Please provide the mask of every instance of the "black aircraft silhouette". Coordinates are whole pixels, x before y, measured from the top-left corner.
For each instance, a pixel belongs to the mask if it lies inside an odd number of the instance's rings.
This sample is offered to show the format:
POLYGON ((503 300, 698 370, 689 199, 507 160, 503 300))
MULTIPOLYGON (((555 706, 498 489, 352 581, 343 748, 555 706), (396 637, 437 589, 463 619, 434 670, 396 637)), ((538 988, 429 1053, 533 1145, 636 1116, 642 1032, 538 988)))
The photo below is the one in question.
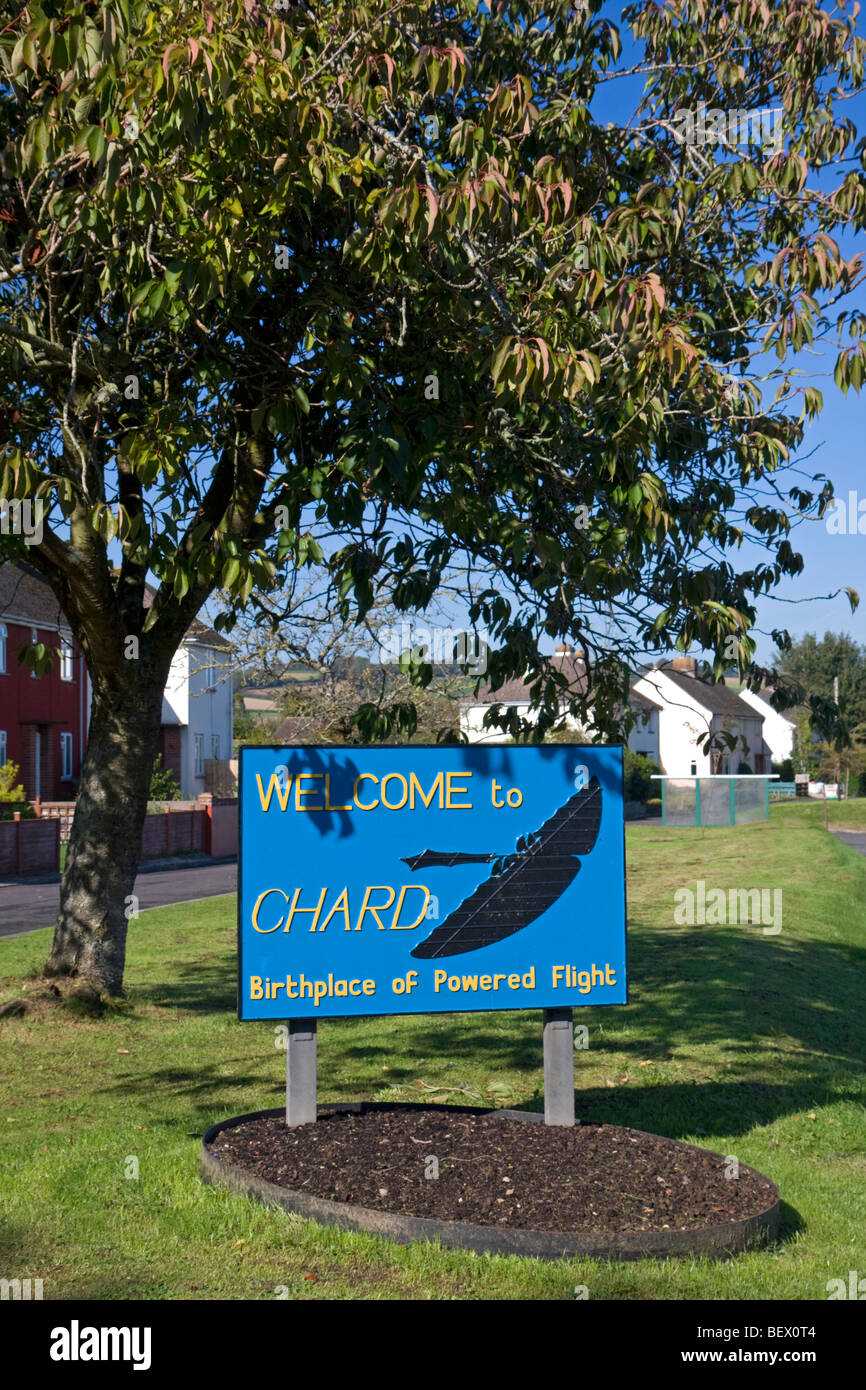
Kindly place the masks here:
POLYGON ((428 959, 465 953, 500 941, 525 928, 557 900, 581 870, 578 856, 592 852, 600 826, 602 803, 601 786, 594 776, 588 786, 569 799, 534 833, 516 840, 516 852, 507 856, 453 852, 426 851, 403 860, 413 872, 425 867, 444 867, 472 863, 493 863, 492 875, 410 952, 414 958, 428 959))

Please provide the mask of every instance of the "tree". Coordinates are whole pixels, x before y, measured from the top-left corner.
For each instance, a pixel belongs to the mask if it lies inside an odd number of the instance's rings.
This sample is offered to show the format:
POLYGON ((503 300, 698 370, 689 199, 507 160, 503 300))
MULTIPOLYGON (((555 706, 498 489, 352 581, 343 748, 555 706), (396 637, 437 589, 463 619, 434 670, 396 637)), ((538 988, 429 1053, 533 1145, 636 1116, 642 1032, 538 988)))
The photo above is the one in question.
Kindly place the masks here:
POLYGON ((327 577, 293 576, 293 581, 267 595, 251 595, 251 602, 232 628, 235 652, 263 686, 283 683, 289 670, 317 677, 313 685, 299 684, 287 692, 284 713, 315 719, 316 736, 324 741, 359 742, 372 738, 393 742, 397 737, 429 742, 457 739, 459 718, 456 700, 469 691, 457 668, 481 675, 486 668, 487 649, 458 628, 446 626, 444 611, 439 624, 411 622, 401 615, 384 585, 359 623, 354 615, 343 616, 330 600, 327 577))
MULTIPOLYGON (((122 989, 127 917, 168 666, 195 614, 222 587, 234 613, 286 571, 316 565, 328 573, 337 610, 362 617, 384 583, 399 610, 425 611, 449 565, 465 563, 469 620, 491 634, 489 681, 534 672, 540 739, 559 717, 559 680, 538 661, 542 638, 568 638, 586 650, 595 723, 614 734, 627 692, 627 667, 648 652, 700 645, 751 677, 756 599, 803 565, 791 542, 792 525, 825 507, 833 488, 823 477, 805 489, 784 467, 822 401, 784 366, 789 352, 837 337, 837 385, 861 388, 864 316, 840 306, 861 272, 842 256, 833 233, 864 227, 864 177, 847 100, 862 84, 863 45, 844 11, 828 17, 810 0, 689 7, 647 4, 626 9, 647 86, 638 111, 614 126, 594 120, 589 102, 617 64, 622 40, 595 0, 579 7, 556 0, 300 4, 274 10, 253 1, 34 0, 0 32, 0 371, 1 497, 44 504, 40 537, 25 552, 50 583, 84 652, 93 684, 92 718, 48 971, 81 975, 112 994, 122 989), (748 120, 721 145, 690 144, 677 114, 700 105, 782 110, 778 150, 748 120), (738 547, 757 536, 768 557, 738 570, 738 547), (759 350, 778 356, 769 380, 752 359, 759 350), (147 576, 158 586, 152 606, 143 604, 147 576), (324 548, 317 525, 340 538, 324 548), (477 565, 497 571, 477 584, 477 565)), ((3 529, 3 553, 21 559, 26 540, 3 529)))
POLYGON ((788 680, 802 688, 802 698, 818 696, 829 702, 834 701, 834 679, 838 679, 839 707, 848 727, 854 727, 866 721, 866 646, 859 645, 847 634, 825 633, 820 640, 813 632, 791 644, 788 650, 779 652, 776 659, 780 670, 788 680))

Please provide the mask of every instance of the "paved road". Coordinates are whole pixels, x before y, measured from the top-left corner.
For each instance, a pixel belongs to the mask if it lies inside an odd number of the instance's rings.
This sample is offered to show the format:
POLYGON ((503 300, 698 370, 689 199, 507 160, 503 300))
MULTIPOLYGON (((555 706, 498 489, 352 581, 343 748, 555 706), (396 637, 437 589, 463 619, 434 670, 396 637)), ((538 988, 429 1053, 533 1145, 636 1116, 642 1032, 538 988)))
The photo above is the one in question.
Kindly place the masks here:
MULTIPOLYGON (((233 862, 214 865, 201 865, 146 872, 138 875, 134 889, 142 909, 188 901, 237 891, 237 863, 233 862)), ((53 924, 59 904, 59 882, 32 884, 23 883, 0 885, 0 938, 22 934, 53 924)))
POLYGON ((862 854, 866 855, 866 832, 842 831, 832 831, 836 836, 844 842, 862 854))

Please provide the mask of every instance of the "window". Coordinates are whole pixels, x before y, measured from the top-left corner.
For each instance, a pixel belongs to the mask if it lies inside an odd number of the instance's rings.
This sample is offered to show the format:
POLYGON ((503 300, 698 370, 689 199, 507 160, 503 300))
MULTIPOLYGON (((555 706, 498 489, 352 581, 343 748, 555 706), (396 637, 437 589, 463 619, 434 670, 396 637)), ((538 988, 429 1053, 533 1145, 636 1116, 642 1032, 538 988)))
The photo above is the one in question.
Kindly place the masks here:
POLYGON ((0 622, 0 673, 6 673, 6 662, 7 630, 6 626, 0 622))
POLYGON ((7 762, 7 732, 4 730, 0 730, 0 768, 7 762))
POLYGON ((213 759, 219 759, 220 755, 220 734, 211 734, 211 746, 210 757, 213 759))
POLYGON ((62 637, 60 648, 60 677, 63 682, 70 682, 73 680, 73 648, 72 643, 67 637, 62 637))
POLYGON ((201 776, 204 772, 204 768, 203 764, 204 758, 204 735, 200 734, 194 734, 194 761, 195 759, 194 771, 196 776, 201 776))
POLYGON ((73 754, 73 737, 71 732, 65 732, 60 734, 61 746, 61 759, 62 763, 61 774, 62 779, 71 779, 73 774, 72 770, 73 754))
MULTIPOLYGON (((31 629, 31 646, 37 646, 39 641, 38 629, 31 629)), ((39 679, 36 671, 31 669, 30 675, 32 679, 39 679)))
POLYGON ((690 775, 695 776, 697 773, 697 765, 696 761, 692 760, 690 764, 690 775))
POLYGON ((215 661, 215 655, 212 651, 208 651, 205 656, 205 666, 206 688, 211 689, 215 688, 217 684, 217 675, 215 661))

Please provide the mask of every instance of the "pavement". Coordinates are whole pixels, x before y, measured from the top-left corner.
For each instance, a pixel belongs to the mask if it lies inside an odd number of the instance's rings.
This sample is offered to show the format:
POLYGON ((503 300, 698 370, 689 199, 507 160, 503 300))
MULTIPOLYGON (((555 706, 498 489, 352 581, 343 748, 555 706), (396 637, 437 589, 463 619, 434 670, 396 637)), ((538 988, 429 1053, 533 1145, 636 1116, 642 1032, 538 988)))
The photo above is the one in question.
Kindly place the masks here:
MULTIPOLYGON (((237 860, 158 861, 144 865, 137 876, 133 890, 142 909, 194 901, 207 897, 235 892, 237 887, 237 860)), ((16 936, 53 925, 59 907, 60 875, 51 875, 38 880, 6 879, 0 884, 0 938, 16 936)))
POLYGON ((852 831, 833 831, 832 833, 838 838, 860 853, 866 855, 866 832, 852 831))

